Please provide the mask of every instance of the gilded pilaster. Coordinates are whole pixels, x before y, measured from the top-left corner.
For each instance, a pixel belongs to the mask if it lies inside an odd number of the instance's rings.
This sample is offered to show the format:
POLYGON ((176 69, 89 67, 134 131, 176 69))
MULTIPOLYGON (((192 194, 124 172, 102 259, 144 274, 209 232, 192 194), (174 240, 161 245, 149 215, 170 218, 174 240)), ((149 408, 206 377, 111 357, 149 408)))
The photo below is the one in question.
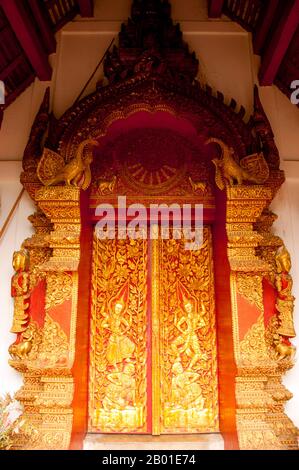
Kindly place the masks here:
POLYGON ((24 417, 30 429, 29 437, 21 436, 15 444, 15 448, 44 449, 69 449, 72 427, 73 411, 71 406, 74 392, 74 382, 71 369, 74 360, 76 325, 78 281, 77 271, 80 257, 80 245, 79 240, 81 227, 80 218, 80 189, 73 187, 43 187, 37 191, 35 197, 40 210, 30 218, 36 233, 23 243, 30 255, 30 289, 31 299, 35 295, 39 306, 37 311, 32 307, 31 316, 35 319, 29 324, 36 325, 32 341, 30 352, 12 360, 11 365, 23 373, 24 385, 16 396, 24 406, 24 417), (43 305, 43 314, 40 310, 43 305))
POLYGON ((76 187, 66 186, 61 186, 57 187, 44 187, 38 190, 36 194, 36 200, 40 208, 51 221, 55 229, 51 233, 49 239, 49 245, 53 252, 51 259, 43 265, 44 271, 69 271, 73 272, 77 271, 80 257, 80 232, 81 228, 80 221, 80 206, 79 202, 80 194, 80 189, 76 187))
MULTIPOLYGON (((264 186, 241 186, 227 187, 227 218, 228 256, 231 268, 231 293, 233 314, 234 348, 237 367, 236 388, 236 398, 237 406, 236 415, 239 444, 241 449, 290 449, 297 448, 296 429, 284 412, 284 403, 292 397, 281 383, 283 368, 279 364, 274 352, 273 337, 265 327, 263 279, 272 279, 277 249, 283 242, 269 232, 275 217, 268 209, 273 196, 271 189, 264 186), (248 315, 253 315, 254 320, 250 328, 244 333, 244 326, 248 320, 248 315), (244 300, 248 308, 242 307, 244 300)), ((286 360, 285 369, 291 367, 290 361, 286 360)))

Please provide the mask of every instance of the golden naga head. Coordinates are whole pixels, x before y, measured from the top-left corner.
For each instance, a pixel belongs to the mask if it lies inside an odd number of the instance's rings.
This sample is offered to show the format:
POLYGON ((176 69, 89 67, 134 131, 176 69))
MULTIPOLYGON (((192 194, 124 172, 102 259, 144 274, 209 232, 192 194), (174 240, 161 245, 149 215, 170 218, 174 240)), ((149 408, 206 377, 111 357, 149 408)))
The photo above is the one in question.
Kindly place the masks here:
POLYGON ((289 273, 291 269, 291 260, 290 255, 288 251, 284 246, 279 253, 276 256, 275 261, 276 259, 277 272, 280 273, 285 272, 289 273))
POLYGON ((13 264, 12 262, 13 267, 16 272, 23 270, 25 270, 28 268, 29 258, 28 254, 24 249, 17 251, 14 252, 13 257, 13 264))

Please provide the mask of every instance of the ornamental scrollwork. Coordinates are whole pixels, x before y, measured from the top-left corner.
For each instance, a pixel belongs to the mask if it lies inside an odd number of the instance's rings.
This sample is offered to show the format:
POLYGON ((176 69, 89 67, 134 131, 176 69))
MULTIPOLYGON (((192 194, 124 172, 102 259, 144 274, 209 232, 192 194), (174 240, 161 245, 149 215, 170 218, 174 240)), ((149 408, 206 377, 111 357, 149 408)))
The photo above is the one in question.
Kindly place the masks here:
POLYGON ((264 309, 263 304, 263 296, 262 277, 258 275, 254 275, 245 273, 238 273, 236 278, 237 282, 237 287, 239 294, 243 296, 251 305, 255 305, 262 313, 264 309))
POLYGON ((49 272, 47 276, 47 286, 46 309, 48 310, 59 305, 63 304, 65 301, 70 299, 72 295, 73 284, 72 275, 67 273, 53 273, 49 272))

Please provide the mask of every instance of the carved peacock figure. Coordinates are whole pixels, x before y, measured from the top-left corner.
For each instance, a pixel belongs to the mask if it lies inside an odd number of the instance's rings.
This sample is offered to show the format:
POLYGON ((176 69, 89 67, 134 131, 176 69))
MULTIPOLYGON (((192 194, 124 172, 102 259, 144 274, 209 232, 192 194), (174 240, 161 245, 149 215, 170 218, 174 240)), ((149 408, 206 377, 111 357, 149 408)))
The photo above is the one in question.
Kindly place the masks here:
POLYGON ((215 178, 217 186, 222 190, 225 188, 225 184, 227 181, 230 186, 243 184, 243 181, 249 181, 258 184, 262 184, 266 182, 269 177, 269 167, 262 153, 256 153, 245 157, 241 160, 239 165, 234 157, 234 149, 225 144, 224 142, 216 138, 211 138, 206 141, 206 144, 215 143, 221 147, 222 151, 222 155, 220 159, 214 159, 212 160, 216 168, 216 176, 215 178))
POLYGON ((89 139, 80 143, 77 150, 76 155, 70 162, 66 163, 63 157, 59 154, 49 149, 45 148, 37 169, 37 175, 41 182, 46 186, 58 185, 58 184, 63 183, 68 185, 79 186, 84 190, 89 187, 91 180, 91 176, 90 165, 93 159, 92 147, 98 145, 97 140, 89 139))

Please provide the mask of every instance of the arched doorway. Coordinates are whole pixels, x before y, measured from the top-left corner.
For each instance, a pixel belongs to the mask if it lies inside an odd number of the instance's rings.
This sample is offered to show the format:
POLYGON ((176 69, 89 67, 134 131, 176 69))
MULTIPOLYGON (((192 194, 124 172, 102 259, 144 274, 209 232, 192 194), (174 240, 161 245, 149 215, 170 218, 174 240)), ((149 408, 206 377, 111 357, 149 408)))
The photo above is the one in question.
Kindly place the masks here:
MULTIPOLYGON (((285 305, 272 279, 286 274, 277 271, 276 256, 283 242, 270 231, 274 218, 269 206, 284 178, 272 132, 256 91, 254 113, 249 122, 244 122, 244 108, 237 109, 234 99, 227 106, 222 95, 197 82, 198 61, 183 41, 181 31, 171 21, 169 4, 158 2, 133 2, 132 20, 120 33, 120 46, 108 54, 105 61, 105 74, 109 81, 108 87, 99 85, 95 92, 74 105, 58 120, 50 119, 48 94, 36 118, 24 156, 22 182, 39 209, 31 218, 36 233, 22 244, 30 256, 28 271, 31 284, 28 328, 33 346, 28 354, 12 357, 11 365, 24 374, 24 386, 17 395, 24 406, 26 419, 35 428, 27 448, 58 449, 81 448, 88 429, 116 432, 201 432, 219 426, 227 449, 297 449, 296 429, 283 411, 283 405, 290 397, 281 383, 282 374, 292 366, 290 354, 281 357, 279 350, 292 350, 288 339, 290 328, 282 330, 280 322, 290 319, 292 304, 288 304, 287 317, 278 314, 277 305, 284 312, 285 305), (125 238, 122 248, 114 247, 107 258, 107 249, 93 241, 94 227, 98 220, 95 210, 100 202, 115 204, 116 195, 126 196, 128 204, 140 202, 147 208, 153 202, 204 204, 206 253, 182 253, 179 240, 156 240, 131 246, 125 238), (70 162, 81 169, 82 160, 91 184, 84 192, 78 180, 49 185, 41 174, 54 176, 70 162), (82 148, 82 141, 93 138, 101 144, 94 153, 90 174, 82 148), (200 313, 198 325, 191 328, 188 342, 185 337, 189 310, 200 313), (133 309, 140 284, 140 296, 143 300, 139 333, 133 309), (208 151, 204 141, 216 137, 223 149, 222 156, 215 146, 208 151), (188 391, 180 385, 180 374, 190 381, 188 391), (207 284, 201 276, 203 268, 210 273, 207 284), (99 348, 93 346, 101 334, 104 339, 99 348), (105 382, 102 388, 97 382, 99 375, 105 382), (120 392, 120 383, 125 383, 126 393, 120 392), (48 131, 46 148, 42 137, 48 131), (146 347, 147 355, 137 349, 146 347), (210 368, 205 371, 204 357, 210 368), (212 384, 204 384, 208 376, 212 384), (204 311, 210 316, 206 322, 204 311)), ((18 352, 26 338, 20 334, 14 349, 18 352)))
POLYGON ((162 111, 151 113, 140 111, 123 120, 114 122, 100 140, 92 170, 93 180, 90 197, 95 219, 105 212, 105 223, 110 220, 112 233, 100 238, 94 228, 90 343, 89 390, 89 432, 149 433, 153 434, 219 432, 218 384, 212 226, 215 209, 214 185, 212 177, 211 164, 203 138, 189 122, 162 111), (189 246, 193 241, 181 238, 187 229, 188 217, 194 226, 195 207, 204 209, 199 215, 204 217, 203 239, 197 249, 189 246), (137 214, 139 222, 137 240, 132 220, 137 214), (115 214, 107 216, 106 206, 115 208, 115 214), (158 234, 153 233, 154 223, 161 227, 158 234), (173 227, 168 230, 164 225, 170 221, 173 227))

